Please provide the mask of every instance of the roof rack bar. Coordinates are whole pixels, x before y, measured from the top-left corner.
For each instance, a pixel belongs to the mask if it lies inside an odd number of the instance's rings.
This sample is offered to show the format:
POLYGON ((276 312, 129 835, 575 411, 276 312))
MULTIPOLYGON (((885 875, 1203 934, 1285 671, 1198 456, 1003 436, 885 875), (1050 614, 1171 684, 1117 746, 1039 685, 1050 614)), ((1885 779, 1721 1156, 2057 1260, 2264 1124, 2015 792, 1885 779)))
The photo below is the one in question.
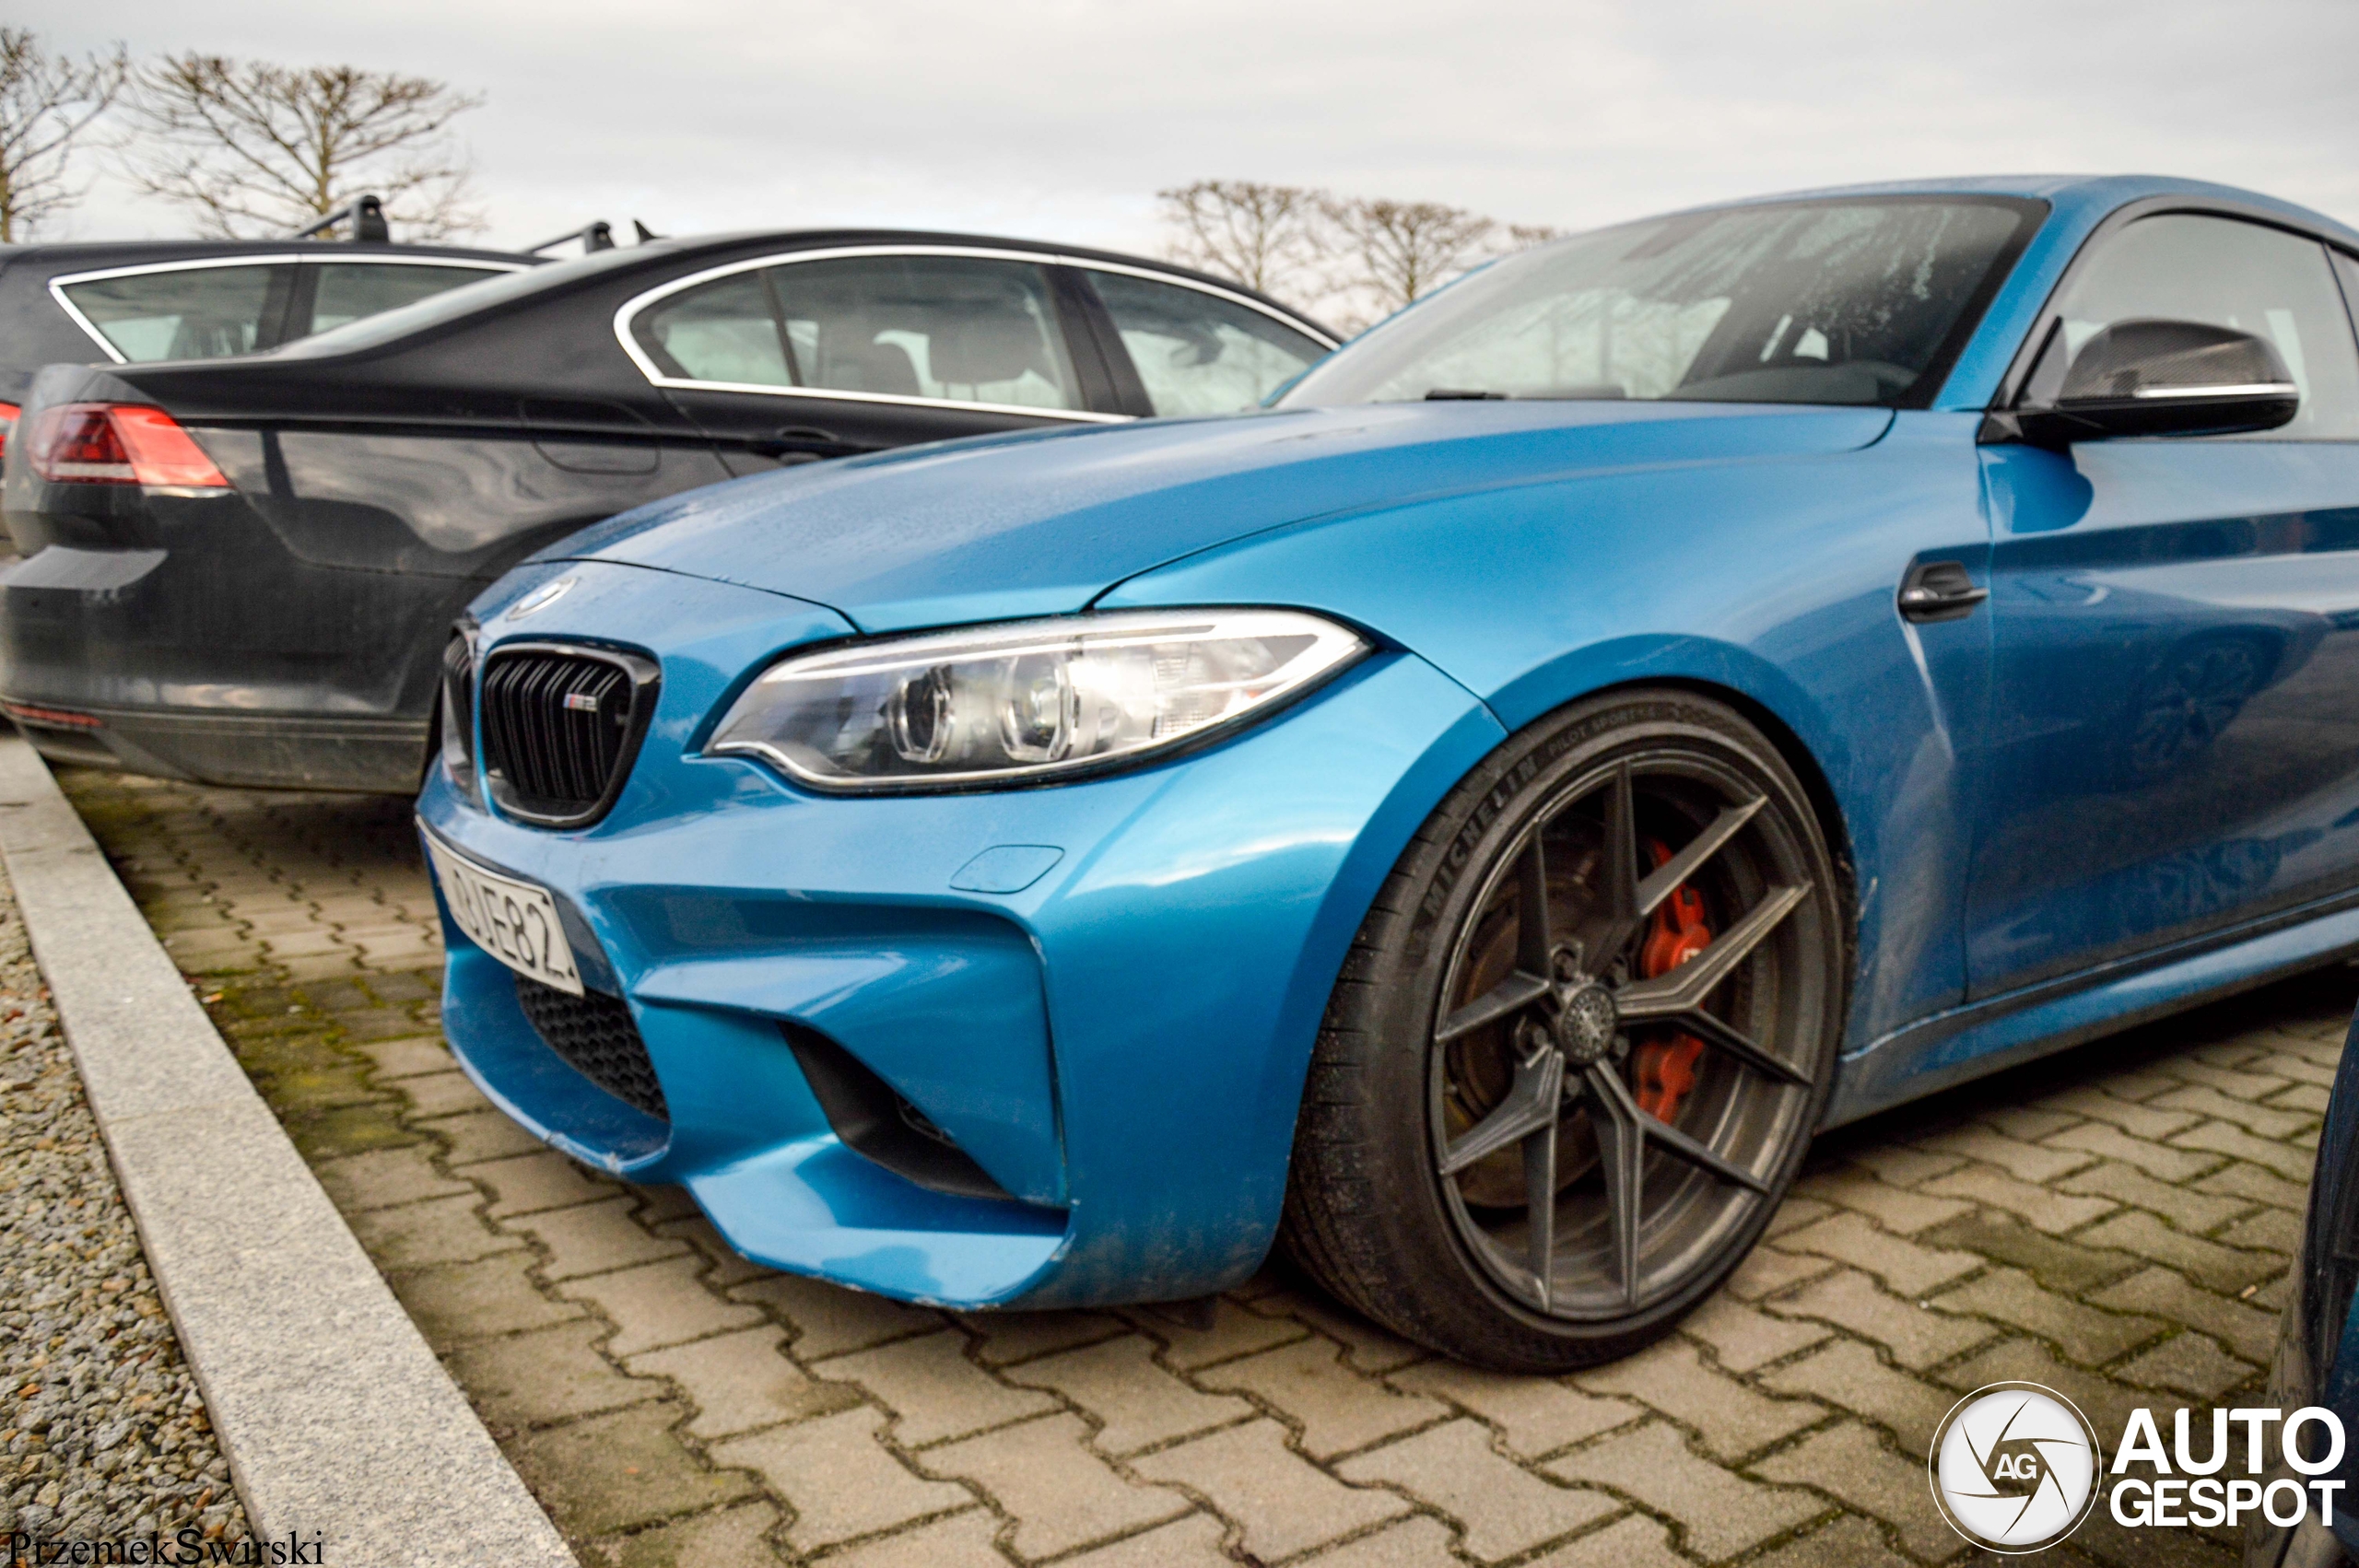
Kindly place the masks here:
POLYGON ((390 243, 390 231, 380 196, 370 193, 358 196, 354 201, 297 230, 289 238, 309 238, 347 222, 351 225, 350 243, 390 243))
POLYGON ((611 225, 604 220, 596 220, 577 230, 569 231, 527 248, 523 253, 535 254, 565 243, 578 240, 581 241, 585 253, 615 248, 611 225))

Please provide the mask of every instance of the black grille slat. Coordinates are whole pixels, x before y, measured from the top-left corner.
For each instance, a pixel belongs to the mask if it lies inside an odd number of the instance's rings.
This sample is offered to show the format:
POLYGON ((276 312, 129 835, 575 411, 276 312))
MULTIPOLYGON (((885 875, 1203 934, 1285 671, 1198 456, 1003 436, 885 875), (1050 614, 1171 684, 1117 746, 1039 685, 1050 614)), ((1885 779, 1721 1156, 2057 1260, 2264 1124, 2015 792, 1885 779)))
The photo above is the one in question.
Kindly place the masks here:
POLYGON ((521 681, 519 715, 526 743, 516 784, 533 796, 555 801, 578 799, 558 778, 562 766, 556 722, 550 711, 563 667, 552 659, 530 666, 521 681))
POLYGON ((557 761, 555 734, 547 710, 551 696, 548 688, 557 676, 559 668, 552 659, 525 666, 520 673, 517 712, 524 745, 515 783, 528 794, 556 802, 571 796, 555 777, 557 761))
MULTIPOLYGON (((591 749, 569 751, 569 766, 580 793, 593 798, 604 790, 605 779, 610 776, 619 747, 621 730, 611 722, 588 723, 591 749)), ((607 666, 576 673, 567 683, 568 694, 591 696, 599 704, 592 715, 568 714, 589 720, 615 710, 610 706, 616 698, 621 683, 619 673, 607 666)))
POLYGON ((496 650, 486 661, 480 700, 486 763, 500 804, 534 821, 571 826, 593 818, 620 786, 653 694, 652 666, 626 657, 540 645, 496 650), (589 698, 589 707, 568 707, 569 699, 589 698))
POLYGON ((459 787, 472 792, 475 784, 474 726, 475 696, 474 691, 475 661, 473 646, 465 634, 455 633, 446 645, 442 661, 442 702, 444 706, 442 734, 435 738, 459 787))
POLYGON ((648 1115, 668 1123, 668 1107, 644 1043, 625 1001, 595 991, 578 997, 519 975, 514 979, 519 1005, 536 1032, 558 1057, 606 1092, 648 1115))

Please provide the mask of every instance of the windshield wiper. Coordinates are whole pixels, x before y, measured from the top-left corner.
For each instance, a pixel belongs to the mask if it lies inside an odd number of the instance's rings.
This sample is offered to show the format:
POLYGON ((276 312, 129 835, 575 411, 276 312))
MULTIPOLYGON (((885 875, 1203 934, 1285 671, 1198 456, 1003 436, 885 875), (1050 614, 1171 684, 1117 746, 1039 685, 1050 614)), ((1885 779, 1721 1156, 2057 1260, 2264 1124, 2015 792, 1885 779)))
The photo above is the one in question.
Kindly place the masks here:
POLYGON ((1424 401, 1496 401, 1517 400, 1547 401, 1620 401, 1628 399, 1628 392, 1617 382, 1569 385, 1514 393, 1479 389, 1433 388, 1424 394, 1424 401))

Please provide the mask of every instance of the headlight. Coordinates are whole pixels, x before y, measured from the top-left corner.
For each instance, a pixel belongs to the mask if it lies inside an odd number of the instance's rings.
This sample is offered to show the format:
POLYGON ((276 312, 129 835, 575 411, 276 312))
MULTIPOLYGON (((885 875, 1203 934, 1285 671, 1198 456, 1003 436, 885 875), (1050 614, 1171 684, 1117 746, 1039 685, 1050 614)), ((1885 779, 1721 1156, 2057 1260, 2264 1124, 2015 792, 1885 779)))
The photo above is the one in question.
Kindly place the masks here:
POLYGON ((1354 633, 1317 616, 1288 611, 1240 609, 1108 614, 994 625, 788 658, 763 673, 732 708, 716 731, 709 754, 756 754, 807 783, 825 789, 861 790, 1011 783, 1064 775, 1145 756, 1237 725, 1368 650, 1354 633))

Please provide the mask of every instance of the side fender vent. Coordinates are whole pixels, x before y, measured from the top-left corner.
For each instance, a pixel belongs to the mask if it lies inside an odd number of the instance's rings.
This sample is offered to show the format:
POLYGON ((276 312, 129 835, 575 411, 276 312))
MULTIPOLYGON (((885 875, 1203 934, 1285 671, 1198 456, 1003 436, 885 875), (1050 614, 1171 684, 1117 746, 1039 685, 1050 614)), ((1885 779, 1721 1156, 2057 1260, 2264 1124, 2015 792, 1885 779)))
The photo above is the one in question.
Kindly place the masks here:
POLYGON ((781 1022, 780 1030, 836 1134, 851 1149, 921 1187, 957 1196, 1012 1201, 1014 1197, 996 1182, 935 1123, 837 1042, 807 1026, 781 1022))

